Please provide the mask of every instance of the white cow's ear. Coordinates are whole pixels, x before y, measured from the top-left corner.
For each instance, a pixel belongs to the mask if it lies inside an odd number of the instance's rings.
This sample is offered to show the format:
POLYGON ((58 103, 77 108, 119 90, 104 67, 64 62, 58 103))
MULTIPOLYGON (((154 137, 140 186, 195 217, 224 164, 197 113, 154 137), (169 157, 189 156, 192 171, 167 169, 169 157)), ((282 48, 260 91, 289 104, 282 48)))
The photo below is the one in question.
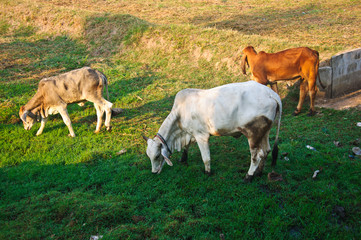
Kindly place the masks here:
POLYGON ((169 166, 173 166, 173 164, 169 158, 168 158, 167 154, 167 150, 163 147, 161 151, 161 153, 164 158, 166 162, 169 166))

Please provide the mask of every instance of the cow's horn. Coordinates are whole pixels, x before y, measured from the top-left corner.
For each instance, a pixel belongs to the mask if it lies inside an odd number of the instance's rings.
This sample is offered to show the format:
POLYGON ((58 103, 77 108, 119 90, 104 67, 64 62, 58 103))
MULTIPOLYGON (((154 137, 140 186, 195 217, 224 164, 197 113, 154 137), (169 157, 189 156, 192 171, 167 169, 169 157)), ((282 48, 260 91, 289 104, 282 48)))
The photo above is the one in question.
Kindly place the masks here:
POLYGON ((143 139, 146 141, 148 141, 149 138, 144 135, 142 135, 143 139))

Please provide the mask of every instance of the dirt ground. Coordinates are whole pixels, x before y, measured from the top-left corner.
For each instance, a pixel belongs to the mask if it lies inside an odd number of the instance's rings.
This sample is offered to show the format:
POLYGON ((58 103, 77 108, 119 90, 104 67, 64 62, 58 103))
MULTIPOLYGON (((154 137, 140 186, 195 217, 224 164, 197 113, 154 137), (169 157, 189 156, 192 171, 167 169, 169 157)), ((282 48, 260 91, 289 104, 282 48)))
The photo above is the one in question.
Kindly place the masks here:
POLYGON ((350 93, 341 97, 331 99, 325 98, 325 92, 318 91, 316 98, 315 106, 318 107, 326 108, 330 108, 338 110, 341 110, 351 108, 356 108, 361 110, 361 89, 355 92, 351 93, 350 93))

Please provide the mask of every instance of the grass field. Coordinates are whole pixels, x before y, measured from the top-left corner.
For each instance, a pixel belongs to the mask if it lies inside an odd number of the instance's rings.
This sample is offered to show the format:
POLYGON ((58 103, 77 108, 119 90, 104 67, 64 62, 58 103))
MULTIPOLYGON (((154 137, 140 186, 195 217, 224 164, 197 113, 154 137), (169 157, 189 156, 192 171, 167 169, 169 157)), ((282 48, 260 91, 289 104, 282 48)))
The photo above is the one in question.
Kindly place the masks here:
MULTIPOLYGON (((244 46, 252 45, 258 50, 273 52, 292 47, 307 46, 319 51, 322 61, 339 52, 360 47, 361 2, 354 0, 340 1, 336 0, 320 1, 191 0, 135 1, 0 0, 0 170, 0 239, 89 239, 92 235, 101 236, 105 239, 220 239, 220 233, 227 239, 361 239, 361 157, 352 156, 352 147, 360 147, 361 129, 355 125, 361 121, 360 109, 343 110, 317 109, 319 115, 307 117, 308 101, 304 106, 302 113, 295 118, 291 115, 298 102, 298 87, 282 88, 283 111, 279 145, 280 151, 277 167, 271 169, 269 158, 262 176, 247 184, 242 182, 250 163, 250 154, 246 138, 218 137, 210 138, 212 176, 206 175, 197 144, 190 146, 188 167, 176 161, 182 154, 173 153, 173 167, 165 166, 161 174, 152 175, 150 162, 145 153, 146 145, 141 135, 154 136, 171 109, 175 94, 183 88, 209 88, 232 82, 248 81, 250 77, 242 76, 237 58, 244 46), (18 115, 19 108, 35 94, 40 79, 84 66, 90 66, 105 73, 109 80, 110 101, 125 112, 112 118, 113 131, 95 134, 96 113, 92 104, 88 103, 83 107, 72 105, 68 107, 76 137, 68 138, 68 130, 59 115, 51 116, 42 135, 35 136, 39 123, 29 131, 25 131, 18 115), (270 182, 266 175, 273 170, 283 175, 284 182, 270 182), (314 170, 321 170, 316 179, 312 179, 314 170), (317 151, 307 150, 306 145, 312 145, 317 151), (339 141, 342 146, 336 147, 333 141, 339 141), (126 153, 117 155, 121 149, 126 149, 126 153)), ((271 145, 275 137, 275 127, 271 133, 271 145)))

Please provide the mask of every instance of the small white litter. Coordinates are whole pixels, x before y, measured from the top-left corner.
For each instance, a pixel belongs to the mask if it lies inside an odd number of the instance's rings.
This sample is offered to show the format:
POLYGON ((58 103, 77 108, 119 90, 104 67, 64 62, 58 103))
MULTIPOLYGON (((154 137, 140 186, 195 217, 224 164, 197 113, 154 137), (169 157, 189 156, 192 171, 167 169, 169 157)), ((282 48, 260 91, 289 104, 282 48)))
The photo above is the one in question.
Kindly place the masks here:
POLYGON ((361 127, 361 122, 357 122, 356 126, 361 127))
POLYGON ((98 240, 104 237, 102 236, 104 235, 98 235, 100 236, 94 235, 90 237, 90 240, 98 240))
POLYGON ((358 147, 353 147, 352 150, 355 155, 360 156, 361 154, 361 149, 358 147))
POLYGON ((315 179, 317 175, 320 171, 321 170, 316 170, 313 175, 312 178, 315 179))
POLYGON ((127 152, 127 150, 125 149, 123 149, 119 151, 115 154, 117 155, 121 155, 127 152))
POLYGON ((309 145, 306 145, 306 149, 307 148, 311 150, 315 151, 317 150, 313 147, 309 145))

